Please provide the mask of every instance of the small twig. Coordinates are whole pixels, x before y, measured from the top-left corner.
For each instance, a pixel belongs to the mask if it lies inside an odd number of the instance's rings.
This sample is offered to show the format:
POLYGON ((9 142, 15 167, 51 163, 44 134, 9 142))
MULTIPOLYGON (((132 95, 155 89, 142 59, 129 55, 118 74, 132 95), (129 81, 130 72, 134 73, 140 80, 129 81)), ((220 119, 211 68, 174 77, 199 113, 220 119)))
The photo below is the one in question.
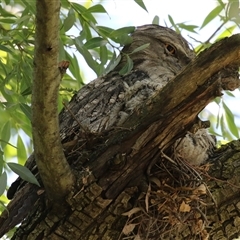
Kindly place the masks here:
MULTIPOLYGON (((67 109, 73 118, 77 123, 79 126, 79 127, 83 129, 84 133, 91 133, 91 132, 87 127, 83 126, 75 116, 68 106, 63 102, 64 107, 67 109)), ((87 135, 88 134, 85 134, 86 140, 88 138, 87 135)))
POLYGON ((216 34, 226 23, 225 20, 214 32, 203 44, 202 42, 202 45, 198 51, 198 53, 203 49, 203 45, 205 45, 209 43, 216 34))

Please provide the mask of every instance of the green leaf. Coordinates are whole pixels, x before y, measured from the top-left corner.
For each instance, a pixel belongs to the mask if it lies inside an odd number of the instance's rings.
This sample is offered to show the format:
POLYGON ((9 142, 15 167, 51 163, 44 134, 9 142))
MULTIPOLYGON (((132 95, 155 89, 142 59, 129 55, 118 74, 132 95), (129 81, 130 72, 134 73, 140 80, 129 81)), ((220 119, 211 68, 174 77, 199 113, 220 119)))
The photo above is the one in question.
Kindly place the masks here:
POLYGON ((74 9, 70 9, 66 18, 65 18, 63 23, 65 32, 66 32, 71 29, 74 24, 76 20, 74 11, 72 10, 74 9))
POLYGON ((159 25, 159 20, 160 22, 159 17, 160 16, 155 15, 155 16, 152 21, 152 24, 156 24, 159 25))
POLYGON ((227 90, 225 90, 224 93, 226 93, 228 96, 233 97, 235 98, 236 96, 231 92, 227 90))
POLYGON ((118 57, 116 57, 116 54, 114 50, 113 55, 110 61, 105 70, 105 73, 107 73, 113 70, 119 63, 121 59, 121 54, 118 55, 118 57))
POLYGON ((71 63, 69 67, 69 69, 74 78, 76 79, 79 84, 78 86, 78 90, 83 84, 83 81, 80 73, 80 69, 79 62, 75 54, 74 53, 72 58, 67 52, 67 58, 70 62, 71 63))
POLYGON ((100 4, 96 4, 98 5, 95 5, 91 7, 88 9, 87 8, 87 12, 96 13, 107 13, 107 12, 104 7, 100 4))
POLYGON ((111 39, 117 43, 118 43, 123 46, 123 45, 127 45, 131 43, 132 41, 132 37, 127 34, 123 34, 121 35, 117 36, 119 37, 111 37, 111 39))
POLYGON ((10 138, 11 134, 11 125, 10 121, 7 121, 4 125, 1 132, 1 143, 2 149, 4 149, 10 138))
POLYGON ((92 49, 97 47, 104 46, 108 43, 108 41, 100 37, 96 37, 94 38, 93 38, 86 42, 84 45, 87 49, 92 49))
POLYGON ((144 44, 138 47, 131 52, 131 54, 138 52, 145 49, 146 48, 151 44, 149 43, 145 43, 147 44, 144 44))
POLYGON ((211 11, 204 20, 200 28, 201 29, 204 27, 215 18, 218 16, 223 9, 224 8, 220 5, 218 6, 211 11))
POLYGON ((24 89, 21 93, 22 96, 26 96, 31 94, 32 92, 32 87, 28 87, 24 89))
POLYGON ((235 30, 237 26, 235 25, 232 26, 227 28, 217 37, 217 40, 224 39, 222 38, 228 37, 232 35, 234 30, 235 30))
POLYGON ((86 12, 87 12, 87 10, 83 5, 76 3, 72 2, 71 4, 74 9, 79 13, 83 13, 82 14, 86 12))
POLYGON ((16 163, 8 162, 7 164, 11 170, 21 177, 24 180, 34 184, 40 187, 40 185, 37 179, 36 178, 29 169, 24 166, 21 165, 16 163))
POLYGON ((233 0, 229 0, 228 7, 229 5, 228 10, 228 17, 231 19, 239 19, 239 1, 233 0))
POLYGON ((146 7, 143 1, 141 0, 134 0, 137 4, 147 12, 148 12, 146 7))
POLYGON ((119 72, 120 75, 125 75, 129 73, 130 73, 131 69, 132 71, 133 66, 133 62, 131 58, 130 59, 129 55, 126 55, 127 59, 127 62, 119 72))
POLYGON ((178 33, 180 33, 180 31, 176 24, 175 23, 173 19, 169 14, 168 17, 168 18, 170 22, 172 25, 173 28, 174 26, 174 30, 178 33))
POLYGON ((15 24, 19 24, 25 21, 30 19, 32 17, 29 15, 25 15, 20 18, 16 20, 18 21, 15 22, 15 24))
POLYGON ((20 135, 18 135, 17 144, 17 156, 19 161, 23 161, 27 159, 27 154, 25 146, 20 135))
MULTIPOLYGON (((83 6, 77 3, 71 3, 71 4, 75 10, 76 10, 79 15, 80 20, 82 20, 84 22, 91 22, 95 24, 98 22, 96 20, 91 13, 87 11, 87 9, 83 6)), ((85 27, 83 26, 82 26, 83 28, 85 27)))
POLYGON ((11 50, 7 47, 3 45, 0 45, 0 50, 3 51, 10 53, 12 53, 12 50, 11 50))
POLYGON ((230 109, 228 107, 224 102, 222 102, 224 110, 225 110, 225 115, 228 127, 231 133, 238 139, 239 139, 240 135, 239 137, 239 132, 237 127, 235 123, 234 116, 230 109))
POLYGON ((12 17, 16 18, 16 15, 13 14, 9 12, 2 8, 2 6, 0 6, 0 11, 1 17, 5 17, 4 18, 8 17, 12 17))
POLYGON ((101 46, 100 49, 100 60, 102 65, 105 65, 107 63, 108 59, 108 51, 106 46, 101 46))
POLYGON ((199 27, 196 25, 187 25, 183 23, 179 23, 178 25, 177 23, 178 27, 179 27, 186 30, 191 32, 196 33, 196 31, 194 29, 199 27))
POLYGON ((86 61, 89 66, 90 67, 91 67, 94 72, 98 75, 98 63, 95 61, 94 60, 92 56, 85 46, 80 44, 76 41, 75 40, 75 45, 77 49, 82 55, 86 61))
POLYGON ((2 152, 0 148, 0 175, 2 173, 4 166, 4 161, 3 157, 5 156, 3 156, 4 154, 3 150, 2 152))
POLYGON ((15 19, 7 18, 9 19, 5 18, 0 18, 0 22, 9 24, 13 24, 17 21, 15 19))
POLYGON ((19 103, 20 107, 22 111, 27 117, 30 121, 32 116, 32 111, 31 107, 26 104, 22 103, 19 103))
POLYGON ((102 26, 97 26, 96 29, 98 31, 99 35, 101 35, 105 37, 109 37, 110 35, 114 30, 114 29, 108 27, 102 26))
POLYGON ((128 26, 130 27, 125 27, 117 29, 118 30, 113 30, 110 35, 110 36, 114 38, 115 37, 119 37, 123 35, 124 34, 129 34, 135 31, 135 27, 133 26, 128 26))
MULTIPOLYGON (((17 147, 8 142, 7 142, 2 139, 0 139, 0 142, 3 142, 7 145, 9 145, 14 148, 18 148, 17 147)), ((0 159, 3 159, 2 158, 2 154, 1 156, 2 152, 0 149, 0 159)), ((0 161, 1 161, 2 160, 0 160, 0 161)))
POLYGON ((3 172, 0 176, 0 196, 3 194, 6 189, 7 185, 7 176, 6 172, 3 172))

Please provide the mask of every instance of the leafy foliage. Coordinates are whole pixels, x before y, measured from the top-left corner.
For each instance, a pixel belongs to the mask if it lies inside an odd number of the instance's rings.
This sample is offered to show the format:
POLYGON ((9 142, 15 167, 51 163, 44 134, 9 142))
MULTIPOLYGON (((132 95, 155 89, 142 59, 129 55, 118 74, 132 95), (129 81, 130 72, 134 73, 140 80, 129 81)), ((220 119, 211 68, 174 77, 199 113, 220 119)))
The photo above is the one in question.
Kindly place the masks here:
MULTIPOLYGON (((9 171, 9 167, 23 178, 38 185, 38 183, 30 172, 16 163, 11 163, 14 161, 22 165, 32 151, 31 134, 31 92, 33 68, 35 21, 35 1, 15 1, 3 0, 0 5, 0 116, 0 196, 7 187, 7 178, 9 171)), ((99 76, 105 74, 110 71, 119 63, 121 56, 118 56, 122 46, 131 42, 131 38, 129 34, 134 31, 135 27, 131 26, 125 27, 118 29, 113 29, 107 26, 98 25, 97 16, 104 14, 109 15, 102 4, 90 5, 83 2, 71 2, 67 0, 61 0, 62 5, 60 23, 60 60, 64 59, 69 61, 70 65, 68 73, 63 77, 59 93, 59 109, 62 109, 62 103, 69 100, 75 92, 84 85, 83 75, 79 60, 80 55, 84 58, 90 68, 99 76)), ((176 23, 173 17, 169 15, 168 18, 169 26, 178 32, 186 31, 189 34, 198 32, 206 27, 213 21, 219 19, 219 26, 209 37, 206 41, 202 42, 196 41, 198 44, 195 51, 199 52, 203 50, 215 41, 231 35, 233 31, 239 24, 239 1, 230 0, 226 3, 218 0, 218 4, 203 20, 201 26, 193 25, 186 22, 176 23)), ((235 123, 233 114, 222 100, 218 104, 223 109, 223 113, 214 118, 215 126, 212 131, 220 126, 222 134, 228 139, 239 138, 239 130, 235 123)), ((132 69, 133 65, 131 53, 126 56, 127 60, 126 65, 120 70, 120 74, 126 74, 132 69)), ((147 8, 142 0, 134 0, 141 8, 147 11, 147 8)), ((153 20, 153 24, 159 24, 160 20, 159 16, 155 16, 153 20)), ((146 44, 134 50, 133 52, 140 51, 149 46, 146 44)), ((3 195, 0 200, 5 203, 7 198, 3 195)))

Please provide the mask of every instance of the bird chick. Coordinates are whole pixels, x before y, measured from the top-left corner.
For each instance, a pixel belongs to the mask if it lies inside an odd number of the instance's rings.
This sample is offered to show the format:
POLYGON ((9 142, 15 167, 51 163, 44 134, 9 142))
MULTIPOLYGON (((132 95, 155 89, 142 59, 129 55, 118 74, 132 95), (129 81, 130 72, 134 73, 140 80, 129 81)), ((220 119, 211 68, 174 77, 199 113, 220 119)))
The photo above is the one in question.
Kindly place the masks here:
POLYGON ((194 133, 188 132, 184 137, 177 140, 174 145, 174 158, 177 159, 181 158, 188 162, 192 165, 198 166, 202 164, 212 155, 214 150, 216 147, 216 142, 215 137, 209 134, 207 129, 201 128, 203 129, 198 129, 196 133, 194 133))

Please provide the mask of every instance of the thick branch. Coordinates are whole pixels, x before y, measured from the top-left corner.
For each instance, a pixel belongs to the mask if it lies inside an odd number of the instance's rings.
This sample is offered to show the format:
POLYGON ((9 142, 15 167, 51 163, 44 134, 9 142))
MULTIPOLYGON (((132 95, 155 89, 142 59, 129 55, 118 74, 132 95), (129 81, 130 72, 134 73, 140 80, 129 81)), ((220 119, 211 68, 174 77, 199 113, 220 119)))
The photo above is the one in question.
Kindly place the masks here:
MULTIPOLYGON (((175 78, 171 81, 151 99, 138 108, 127 120, 123 125, 125 131, 119 132, 110 137, 107 142, 106 150, 94 161, 92 169, 99 177, 105 166, 105 159, 109 158, 120 151, 126 153, 130 156, 122 172, 105 174, 101 182, 102 186, 109 188, 109 186, 103 186, 110 182, 113 183, 107 195, 112 197, 117 195, 114 189, 121 189, 121 183, 123 189, 126 182, 126 178, 134 179, 139 174, 152 164, 149 160, 159 149, 163 150, 171 146, 176 138, 182 136, 193 124, 199 112, 212 100, 219 95, 221 87, 221 73, 216 73, 230 65, 240 65, 240 35, 235 35, 214 45, 209 49, 205 51, 195 60, 191 63, 175 78), (122 174, 127 171, 130 172, 128 176, 122 174), (121 138, 121 146, 117 143, 121 138), (113 147, 109 146, 116 145, 113 147), (133 131, 128 130, 133 129, 133 131)), ((239 86, 239 81, 238 76, 232 81, 236 81, 236 87, 239 86)), ((233 75, 237 72, 235 68, 233 75)))
POLYGON ((57 103, 58 94, 58 90, 60 82, 60 73, 58 67, 58 46, 59 40, 58 36, 59 30, 59 21, 60 1, 37 0, 35 47, 34 66, 34 75, 32 101, 32 116, 33 138, 36 162, 45 188, 50 199, 60 199, 65 196, 73 184, 74 179, 69 166, 65 158, 62 147, 59 134, 59 127, 57 103))
MULTIPOLYGON (((126 129, 134 129, 134 131, 127 131, 119 133, 120 136, 113 136, 112 141, 120 138, 123 139, 129 139, 130 135, 134 135, 145 129, 158 120, 160 125, 164 126, 165 132, 169 132, 176 131, 173 135, 179 133, 179 129, 186 130, 184 124, 191 125, 200 111, 212 100, 219 95, 221 88, 221 71, 219 76, 212 77, 214 74, 230 65, 239 66, 240 64, 240 34, 222 40, 203 52, 180 73, 152 98, 137 109, 135 111, 122 126, 126 129), (176 125, 173 130, 174 123, 176 125)), ((238 76, 237 79, 233 80, 235 85, 234 89, 240 86, 238 76)), ((166 136, 161 130, 161 140, 163 140, 166 136)), ((226 90, 234 90, 232 89, 225 89, 226 90)))
MULTIPOLYGON (((148 102, 127 120, 127 123, 123 125, 131 127, 137 122, 139 126, 148 125, 157 120, 161 120, 164 116, 168 116, 170 112, 180 108, 184 108, 183 104, 193 100, 192 96, 195 95, 194 97, 203 99, 203 94, 216 82, 216 78, 210 78, 216 73, 227 66, 234 64, 235 65, 240 65, 240 34, 239 34, 223 40, 215 44, 210 48, 206 50, 202 53, 192 62, 177 76, 170 82, 165 87, 161 92, 148 102)), ((206 103, 195 103, 197 104, 195 113, 197 113, 206 106, 206 103)), ((216 97, 216 93, 212 92, 211 99, 207 99, 208 103, 212 98, 216 97)))

